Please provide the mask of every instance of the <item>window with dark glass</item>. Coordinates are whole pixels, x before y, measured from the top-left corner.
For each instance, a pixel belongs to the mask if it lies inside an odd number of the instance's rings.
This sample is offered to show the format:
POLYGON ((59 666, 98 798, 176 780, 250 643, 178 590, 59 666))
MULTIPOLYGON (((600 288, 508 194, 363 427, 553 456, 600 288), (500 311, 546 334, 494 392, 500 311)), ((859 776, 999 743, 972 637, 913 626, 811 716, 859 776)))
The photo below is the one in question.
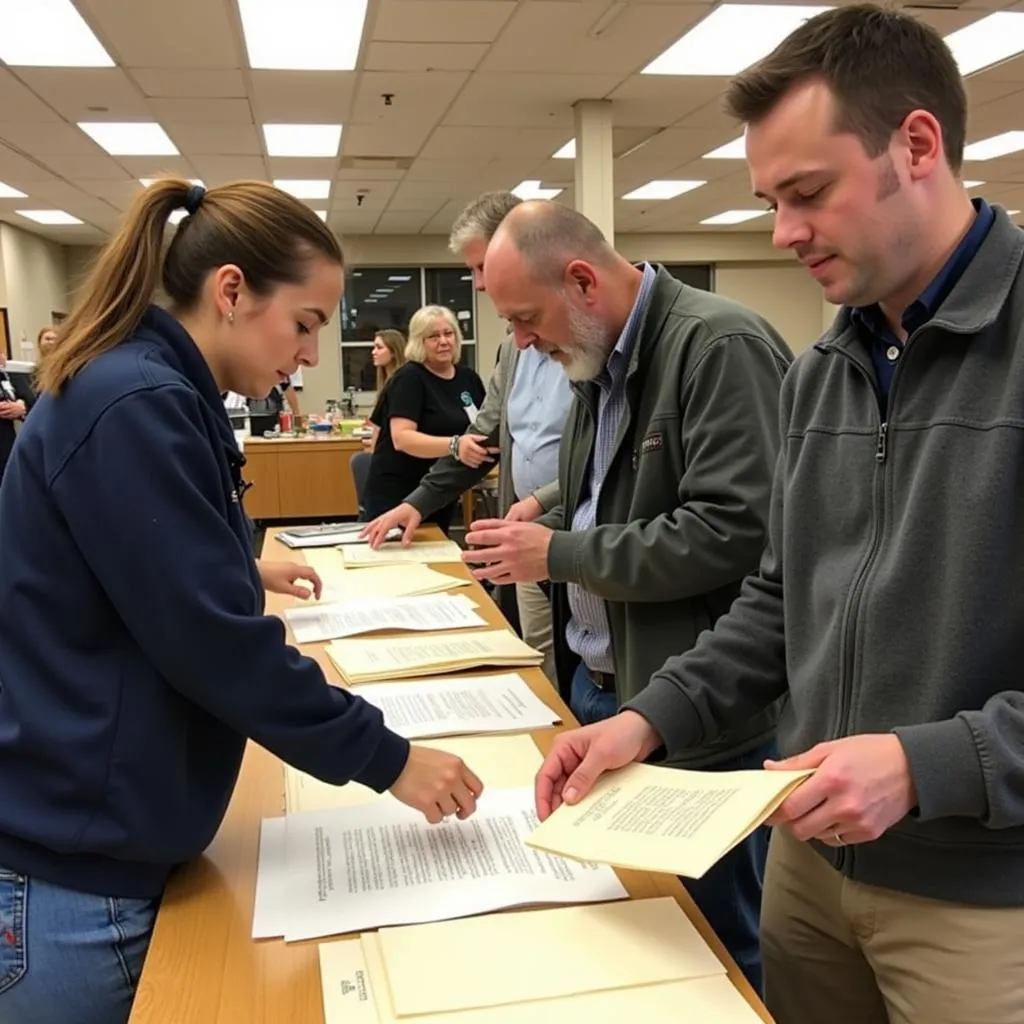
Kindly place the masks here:
POLYGON ((422 304, 421 274, 419 267, 409 268, 366 268, 353 270, 347 274, 342 313, 342 342, 372 342, 375 334, 384 328, 395 328, 406 334, 411 316, 422 304))
POLYGON ((424 272, 425 304, 445 306, 452 310, 458 320, 464 340, 471 342, 475 341, 474 292, 471 273, 466 268, 426 268, 424 272))
POLYGON ((693 287, 708 291, 713 291, 713 281, 712 266, 708 264, 666 263, 664 267, 670 274, 683 283, 693 287))

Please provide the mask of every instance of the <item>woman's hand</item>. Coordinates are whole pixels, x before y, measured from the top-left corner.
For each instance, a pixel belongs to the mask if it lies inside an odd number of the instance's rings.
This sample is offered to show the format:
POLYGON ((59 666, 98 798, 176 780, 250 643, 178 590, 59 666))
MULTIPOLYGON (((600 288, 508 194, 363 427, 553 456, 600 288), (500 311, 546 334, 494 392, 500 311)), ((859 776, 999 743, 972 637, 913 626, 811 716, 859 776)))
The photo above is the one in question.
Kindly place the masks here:
POLYGON ((258 559, 257 565, 265 591, 294 596, 306 600, 312 595, 316 600, 321 597, 322 583, 317 571, 310 566, 292 562, 270 561, 258 559), (313 590, 298 584, 299 580, 309 581, 313 590))

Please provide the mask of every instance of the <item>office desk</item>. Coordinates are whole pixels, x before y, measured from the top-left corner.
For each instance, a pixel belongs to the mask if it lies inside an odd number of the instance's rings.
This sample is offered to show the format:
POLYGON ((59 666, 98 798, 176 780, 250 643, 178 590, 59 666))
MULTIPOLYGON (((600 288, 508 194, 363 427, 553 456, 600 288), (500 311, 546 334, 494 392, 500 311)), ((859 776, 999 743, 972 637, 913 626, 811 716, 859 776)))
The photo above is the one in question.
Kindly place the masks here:
MULTIPOLYGON (((222 826, 204 857, 175 874, 166 892, 129 1024, 323 1024, 316 940, 286 944, 281 940, 254 941, 250 938, 261 818, 284 813, 283 768, 278 758, 249 743, 238 785, 222 826)), ((620 877, 633 898, 673 896, 729 969, 729 977, 766 1022, 770 1017, 675 877, 622 870, 620 877)), ((538 669, 519 670, 532 688, 570 724, 574 719, 538 669)), ((494 625, 506 624, 479 584, 461 591, 477 602, 481 615, 494 625)), ((339 679, 325 652, 326 644, 305 645, 304 650, 320 662, 331 682, 339 679)), ((263 554, 270 559, 301 558, 268 535, 263 554)), ((267 611, 278 612, 292 603, 293 599, 270 594, 267 611)), ((556 730, 543 730, 533 735, 542 751, 549 747, 556 730)), ((460 565, 435 566, 454 575, 466 574, 460 565)), ((435 527, 420 531, 422 539, 439 537, 435 527)))
POLYGON ((355 517, 359 511, 350 465, 352 455, 364 450, 361 440, 330 435, 321 439, 313 436, 274 438, 246 438, 244 444, 245 464, 243 478, 252 485, 245 495, 245 508, 250 517, 258 520, 355 517))

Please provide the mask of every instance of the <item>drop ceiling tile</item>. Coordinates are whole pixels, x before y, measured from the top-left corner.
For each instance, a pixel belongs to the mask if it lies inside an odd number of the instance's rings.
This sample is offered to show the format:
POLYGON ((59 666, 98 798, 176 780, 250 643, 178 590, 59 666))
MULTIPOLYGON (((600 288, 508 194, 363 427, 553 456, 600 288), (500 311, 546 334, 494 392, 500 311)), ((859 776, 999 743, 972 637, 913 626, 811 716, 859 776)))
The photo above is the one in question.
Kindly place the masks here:
POLYGON ((253 111, 259 123, 337 123, 348 124, 358 74, 353 72, 255 70, 251 73, 253 85, 253 111))
POLYGON ((73 122, 95 120, 152 120, 152 113, 143 94, 120 68, 25 68, 19 70, 19 75, 28 86, 65 118, 73 122))
POLYGON ((39 98, 10 71, 0 67, 0 117, 6 120, 29 121, 60 121, 60 115, 39 98))
POLYGON ((130 68, 129 73, 146 96, 165 98, 245 98, 247 93, 245 80, 241 69, 198 69, 180 70, 161 68, 130 68))
POLYGON ((165 130, 183 155, 208 154, 226 156, 258 156, 262 154, 261 140, 255 125, 233 122, 228 123, 198 122, 175 122, 164 124, 165 130))
POLYGON ((156 98, 148 100, 159 121, 166 123, 199 122, 209 122, 227 124, 254 124, 253 114, 247 98, 237 98, 196 97, 198 98, 156 98))
POLYGON ((487 52, 489 46, 485 43, 427 43, 373 42, 369 46, 365 63, 366 70, 377 71, 426 72, 441 70, 458 71, 475 69, 487 52))
POLYGON ((381 0, 373 28, 373 41, 413 42, 418 43, 480 42, 488 43, 495 39, 516 6, 515 0, 475 0, 468 4, 460 0, 381 0))
POLYGON ((196 155, 190 160, 198 175, 209 187, 237 180, 270 180, 262 157, 240 156, 196 155))
POLYGON ((0 139, 36 158, 44 158, 48 155, 81 156, 95 156, 103 154, 103 150, 77 127, 66 123, 38 122, 0 122, 0 139))

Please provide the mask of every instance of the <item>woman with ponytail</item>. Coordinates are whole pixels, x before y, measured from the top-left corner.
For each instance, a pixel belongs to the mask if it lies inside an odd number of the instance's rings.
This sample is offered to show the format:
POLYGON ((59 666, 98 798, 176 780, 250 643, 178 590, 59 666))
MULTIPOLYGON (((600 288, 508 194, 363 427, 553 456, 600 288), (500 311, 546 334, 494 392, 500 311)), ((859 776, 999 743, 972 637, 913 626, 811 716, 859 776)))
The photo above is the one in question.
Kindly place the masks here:
POLYGON ((318 664, 287 645, 281 621, 263 614, 265 582, 256 563, 242 501, 241 457, 220 395, 227 391, 258 398, 301 366, 316 365, 318 332, 339 302, 343 285, 342 255, 335 237, 307 206, 266 184, 246 181, 209 190, 169 178, 142 192, 100 257, 38 375, 42 394, 14 449, 0 494, 0 622, 0 1023, 13 1024, 125 1024, 166 880, 177 866, 199 856, 217 831, 232 794, 247 737, 300 769, 334 785, 356 780, 421 810, 430 821, 472 814, 481 783, 457 757, 409 744, 386 728, 378 710, 327 683, 318 664), (169 215, 181 207, 188 213, 166 248, 164 234, 169 215), (153 304, 158 285, 167 304, 153 304))

